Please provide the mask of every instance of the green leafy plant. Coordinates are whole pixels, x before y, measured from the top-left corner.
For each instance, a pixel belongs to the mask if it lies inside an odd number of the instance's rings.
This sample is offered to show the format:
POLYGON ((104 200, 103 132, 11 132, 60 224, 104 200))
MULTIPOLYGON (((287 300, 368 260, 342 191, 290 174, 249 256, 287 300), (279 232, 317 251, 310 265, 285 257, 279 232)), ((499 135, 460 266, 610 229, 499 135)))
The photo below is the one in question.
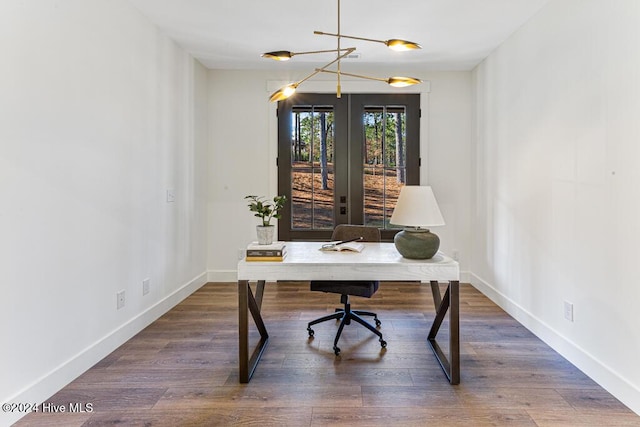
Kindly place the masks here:
POLYGON ((275 196, 272 201, 266 199, 262 196, 249 195, 244 197, 251 202, 248 205, 251 212, 255 212, 254 216, 261 218, 263 226, 269 226, 272 218, 279 219, 282 217, 280 212, 283 208, 286 201, 286 196, 275 196))

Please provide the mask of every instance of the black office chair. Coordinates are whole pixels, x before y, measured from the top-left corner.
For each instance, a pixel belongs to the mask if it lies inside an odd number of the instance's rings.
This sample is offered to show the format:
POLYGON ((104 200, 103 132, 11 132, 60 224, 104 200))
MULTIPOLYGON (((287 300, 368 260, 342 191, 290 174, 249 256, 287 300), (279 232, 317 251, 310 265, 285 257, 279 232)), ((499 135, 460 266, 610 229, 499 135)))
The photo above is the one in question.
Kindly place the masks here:
MULTIPOLYGON (((341 294, 341 302, 345 308, 337 308, 335 313, 319 318, 308 323, 307 330, 311 339, 314 335, 314 331, 310 326, 333 319, 342 320, 334 341, 333 349, 336 356, 340 354, 340 349, 337 344, 345 325, 349 325, 353 319, 377 335, 382 348, 385 348, 387 344, 382 335, 376 328, 382 325, 376 313, 364 311, 351 310, 349 299, 350 295, 370 298, 378 289, 380 281, 310 281, 310 287, 312 291, 318 291, 341 294), (375 323, 375 327, 359 316, 373 316, 375 323)), ((332 241, 339 241, 362 237, 362 241, 377 242, 381 241, 380 230, 376 227, 343 224, 336 227, 332 235, 332 241)))

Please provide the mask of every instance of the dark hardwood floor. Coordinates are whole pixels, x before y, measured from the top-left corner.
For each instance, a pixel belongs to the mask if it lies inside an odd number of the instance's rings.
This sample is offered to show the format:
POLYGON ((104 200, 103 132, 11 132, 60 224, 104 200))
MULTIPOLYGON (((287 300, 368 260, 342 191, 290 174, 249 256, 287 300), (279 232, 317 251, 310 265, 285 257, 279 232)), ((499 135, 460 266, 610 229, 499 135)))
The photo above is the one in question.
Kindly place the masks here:
POLYGON ((29 413, 17 426, 94 426, 113 425, 136 426, 336 426, 503 426, 640 426, 640 418, 469 285, 461 285, 461 385, 450 386, 425 341, 434 312, 429 285, 386 282, 372 299, 352 298, 353 308, 377 311, 388 347, 382 351, 376 336, 355 323, 346 327, 340 342, 342 357, 335 357, 331 347, 338 323, 328 322, 315 326, 315 339, 309 341, 305 323, 339 307, 339 295, 309 292, 307 283, 267 284, 262 311, 271 339, 250 384, 239 384, 237 368, 237 300, 235 283, 209 283, 48 400, 51 405, 92 404, 92 413, 29 413))

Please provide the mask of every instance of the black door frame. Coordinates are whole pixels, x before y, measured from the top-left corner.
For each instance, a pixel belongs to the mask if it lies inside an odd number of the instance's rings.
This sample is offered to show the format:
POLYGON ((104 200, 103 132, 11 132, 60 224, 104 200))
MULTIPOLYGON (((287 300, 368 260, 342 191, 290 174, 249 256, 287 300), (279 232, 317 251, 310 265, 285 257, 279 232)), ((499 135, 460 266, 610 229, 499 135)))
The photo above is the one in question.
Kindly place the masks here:
MULTIPOLYGON (((277 111, 278 119, 278 194, 286 196, 291 202, 291 149, 292 110, 294 105, 322 105, 333 106, 335 117, 348 117, 348 120, 335 120, 334 169, 334 213, 335 225, 354 223, 362 224, 364 207, 363 162, 364 132, 354 130, 362 129, 362 118, 366 107, 374 105, 399 105, 406 106, 406 185, 419 185, 420 178, 420 94, 342 94, 342 98, 337 98, 335 94, 315 94, 297 93, 292 97, 278 103, 277 111), (338 179, 338 177, 347 177, 347 179, 338 179), (348 141, 343 144, 338 141, 348 141)), ((333 230, 292 230, 290 225, 282 227, 282 221, 291 221, 291 203, 285 203, 278 229, 278 240, 286 241, 305 240, 329 240, 333 230)), ((401 230, 381 230, 383 240, 392 240, 394 235, 401 230)))

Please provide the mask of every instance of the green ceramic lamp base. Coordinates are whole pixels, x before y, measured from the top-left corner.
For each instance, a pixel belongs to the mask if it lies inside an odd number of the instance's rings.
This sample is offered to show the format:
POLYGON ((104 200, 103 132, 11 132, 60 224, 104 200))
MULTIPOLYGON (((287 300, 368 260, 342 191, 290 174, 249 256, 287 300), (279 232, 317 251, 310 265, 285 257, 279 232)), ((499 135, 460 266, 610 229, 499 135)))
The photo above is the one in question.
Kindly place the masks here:
POLYGON ((411 259, 430 259, 437 253, 440 244, 440 240, 438 236, 432 233, 427 229, 413 229, 407 228, 395 235, 394 240, 396 248, 403 257, 411 259))

